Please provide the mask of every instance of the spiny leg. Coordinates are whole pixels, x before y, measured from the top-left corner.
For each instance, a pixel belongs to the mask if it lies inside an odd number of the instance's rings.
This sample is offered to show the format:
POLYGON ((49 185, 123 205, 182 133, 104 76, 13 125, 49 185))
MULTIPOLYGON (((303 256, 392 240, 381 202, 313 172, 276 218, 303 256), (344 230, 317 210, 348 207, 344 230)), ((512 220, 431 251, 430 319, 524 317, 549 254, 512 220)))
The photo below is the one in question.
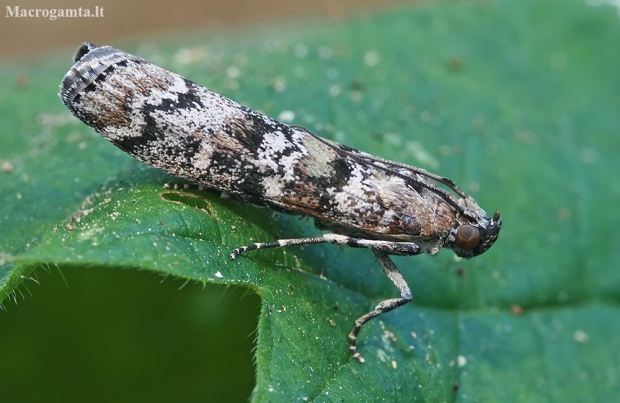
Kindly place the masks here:
POLYGON ((388 253, 382 250, 372 249, 377 261, 390 281, 398 288, 401 294, 400 298, 387 299, 381 302, 371 311, 355 320, 355 325, 349 335, 349 347, 353 357, 361 363, 365 361, 362 355, 358 352, 356 344, 357 336, 360 331, 362 326, 377 316, 395 309, 407 303, 412 300, 412 294, 408 285, 396 266, 389 257, 388 253))

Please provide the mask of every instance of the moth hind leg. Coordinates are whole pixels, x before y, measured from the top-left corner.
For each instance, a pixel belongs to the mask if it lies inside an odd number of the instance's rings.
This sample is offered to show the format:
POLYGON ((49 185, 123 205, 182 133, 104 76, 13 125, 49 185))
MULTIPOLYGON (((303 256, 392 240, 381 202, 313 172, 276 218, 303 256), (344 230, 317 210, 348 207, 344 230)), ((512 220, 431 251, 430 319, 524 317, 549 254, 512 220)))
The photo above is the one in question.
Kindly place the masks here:
POLYGON ((260 243, 256 243, 244 246, 234 249, 231 253, 230 258, 234 260, 241 254, 249 251, 261 249, 272 248, 276 248, 297 245, 317 244, 329 242, 323 237, 321 236, 319 237, 302 238, 288 239, 284 239, 278 240, 271 242, 260 243))
POLYGON ((230 258, 234 260, 241 254, 249 251, 268 248, 274 248, 301 245, 327 243, 358 248, 367 248, 376 252, 380 251, 389 254, 410 256, 420 254, 422 249, 416 244, 412 242, 397 242, 377 240, 371 240, 332 233, 327 233, 322 236, 305 238, 283 239, 270 242, 251 244, 234 249, 231 253, 230 258))

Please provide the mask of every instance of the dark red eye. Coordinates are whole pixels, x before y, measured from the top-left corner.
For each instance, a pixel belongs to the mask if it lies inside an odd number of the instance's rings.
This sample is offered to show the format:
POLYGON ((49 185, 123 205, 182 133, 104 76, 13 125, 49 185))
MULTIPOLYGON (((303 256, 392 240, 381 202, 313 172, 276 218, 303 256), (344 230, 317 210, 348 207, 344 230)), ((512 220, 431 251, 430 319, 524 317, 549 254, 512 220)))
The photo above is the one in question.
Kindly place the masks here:
POLYGON ((471 250, 478 246, 481 239, 481 235, 479 230, 475 227, 471 225, 461 225, 457 230, 456 236, 455 243, 460 249, 467 250, 471 250))

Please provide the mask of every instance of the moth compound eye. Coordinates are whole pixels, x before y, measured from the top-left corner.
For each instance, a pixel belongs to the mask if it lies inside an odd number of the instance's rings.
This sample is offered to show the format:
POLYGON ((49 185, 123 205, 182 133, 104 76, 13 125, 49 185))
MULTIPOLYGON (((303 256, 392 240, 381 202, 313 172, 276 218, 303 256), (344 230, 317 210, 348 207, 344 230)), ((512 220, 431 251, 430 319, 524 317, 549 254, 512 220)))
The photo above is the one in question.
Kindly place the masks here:
POLYGON ((478 246, 479 242, 480 244, 481 236, 480 231, 475 227, 471 225, 461 225, 458 229, 456 235, 455 243, 460 249, 467 250, 471 250, 478 246))

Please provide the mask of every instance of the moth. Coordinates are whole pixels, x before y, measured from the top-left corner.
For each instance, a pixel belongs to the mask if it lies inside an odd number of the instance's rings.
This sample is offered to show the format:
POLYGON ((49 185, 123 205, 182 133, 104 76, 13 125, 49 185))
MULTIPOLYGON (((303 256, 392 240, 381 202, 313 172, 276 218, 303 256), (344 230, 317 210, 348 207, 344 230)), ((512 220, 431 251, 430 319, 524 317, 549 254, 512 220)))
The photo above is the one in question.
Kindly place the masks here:
POLYGON ((502 222, 498 211, 491 217, 450 179, 416 167, 379 158, 315 135, 303 127, 286 125, 145 60, 108 46, 99 47, 86 42, 76 52, 73 65, 62 81, 59 94, 63 102, 75 116, 118 147, 137 159, 163 171, 236 199, 282 212, 312 217, 318 229, 332 231, 317 237, 279 240, 239 247, 231 252, 231 259, 251 250, 299 245, 328 243, 372 250, 380 267, 400 292, 400 297, 383 300, 374 309, 357 319, 348 337, 351 355, 360 362, 365 362, 355 344, 363 324, 412 300, 409 286, 391 259, 390 255, 412 256, 424 253, 434 254, 444 247, 452 249, 457 256, 469 258, 482 254, 497 241, 502 222))

